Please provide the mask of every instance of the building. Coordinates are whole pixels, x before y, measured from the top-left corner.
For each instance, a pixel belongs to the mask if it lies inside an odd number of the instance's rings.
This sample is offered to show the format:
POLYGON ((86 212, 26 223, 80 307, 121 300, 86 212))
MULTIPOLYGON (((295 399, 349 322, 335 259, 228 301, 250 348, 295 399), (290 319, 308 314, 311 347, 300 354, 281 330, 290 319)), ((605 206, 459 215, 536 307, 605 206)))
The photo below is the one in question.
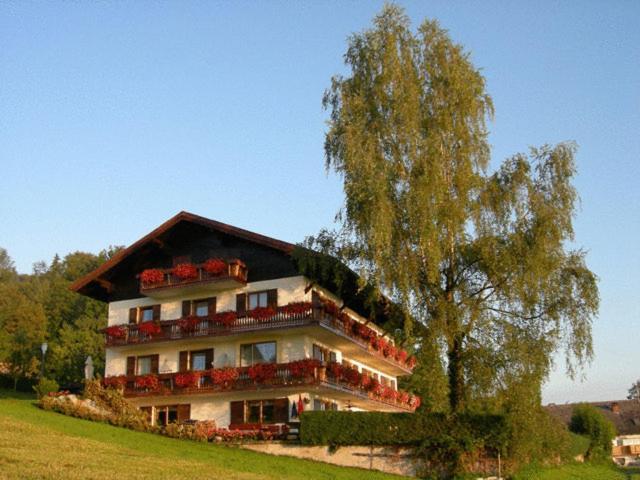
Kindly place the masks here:
MULTIPOLYGON (((612 455, 615 461, 622 465, 627 465, 631 463, 640 461, 640 401, 635 400, 625 400, 598 402, 589 403, 596 408, 608 419, 615 425, 617 435, 613 440, 612 455)), ((566 404, 560 405, 552 404, 546 407, 550 413, 563 422, 568 426, 570 423, 574 407, 579 404, 566 404)))
POLYGON ((108 326, 105 330, 106 348, 105 383, 122 388, 129 400, 147 413, 155 424, 189 420, 214 420, 219 427, 243 428, 257 425, 286 424, 296 419, 300 410, 368 410, 411 412, 419 405, 419 398, 397 390, 397 377, 410 374, 415 362, 379 326, 384 320, 386 300, 367 310, 358 290, 353 287, 339 298, 336 292, 300 274, 292 256, 294 245, 188 213, 181 212, 74 284, 71 290, 108 303, 108 326))

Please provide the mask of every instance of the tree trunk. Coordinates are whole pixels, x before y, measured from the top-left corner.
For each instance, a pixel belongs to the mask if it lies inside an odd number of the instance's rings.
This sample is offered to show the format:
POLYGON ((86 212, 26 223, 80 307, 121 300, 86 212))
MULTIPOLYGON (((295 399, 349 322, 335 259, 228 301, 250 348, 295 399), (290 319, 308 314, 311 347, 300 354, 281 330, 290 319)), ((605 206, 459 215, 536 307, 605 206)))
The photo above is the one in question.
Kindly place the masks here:
POLYGON ((448 369, 449 391, 449 401, 451 412, 454 413, 458 412, 463 408, 464 400, 464 380, 463 361, 462 357, 463 351, 463 334, 455 334, 453 341, 449 346, 448 353, 448 369))

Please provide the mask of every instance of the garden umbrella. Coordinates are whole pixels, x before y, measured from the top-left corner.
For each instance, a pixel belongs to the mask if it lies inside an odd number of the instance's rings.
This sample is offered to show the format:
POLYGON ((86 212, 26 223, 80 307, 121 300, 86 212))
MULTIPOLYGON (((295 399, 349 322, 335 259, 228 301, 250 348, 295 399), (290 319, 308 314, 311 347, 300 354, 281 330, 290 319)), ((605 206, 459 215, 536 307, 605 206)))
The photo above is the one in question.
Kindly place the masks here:
POLYGON ((304 406, 303 401, 301 397, 301 395, 299 395, 299 398, 297 404, 298 410, 298 414, 299 414, 303 413, 304 409, 304 406))

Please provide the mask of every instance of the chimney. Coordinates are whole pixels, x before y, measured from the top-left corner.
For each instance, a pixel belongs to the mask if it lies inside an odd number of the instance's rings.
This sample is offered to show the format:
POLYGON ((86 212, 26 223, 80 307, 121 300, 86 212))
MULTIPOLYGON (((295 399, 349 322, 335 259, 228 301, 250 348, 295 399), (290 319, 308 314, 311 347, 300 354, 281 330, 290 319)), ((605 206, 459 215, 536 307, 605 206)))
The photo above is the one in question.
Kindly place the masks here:
POLYGON ((620 412, 620 407, 618 402, 613 402, 611 405, 611 409, 612 413, 617 414, 621 413, 620 412))

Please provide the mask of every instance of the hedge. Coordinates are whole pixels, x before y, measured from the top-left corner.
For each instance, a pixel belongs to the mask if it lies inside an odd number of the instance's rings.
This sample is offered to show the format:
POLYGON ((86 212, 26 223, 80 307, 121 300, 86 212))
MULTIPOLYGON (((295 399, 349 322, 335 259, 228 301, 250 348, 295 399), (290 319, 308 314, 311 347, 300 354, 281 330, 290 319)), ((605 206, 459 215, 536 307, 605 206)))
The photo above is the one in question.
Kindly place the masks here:
POLYGON ((300 440, 303 445, 313 445, 345 446, 349 445, 386 446, 415 446, 427 444, 441 444, 453 441, 466 446, 469 450, 480 447, 502 450, 505 444, 507 428, 504 417, 500 415, 470 414, 452 416, 436 413, 426 414, 371 412, 315 411, 301 413, 300 440))

